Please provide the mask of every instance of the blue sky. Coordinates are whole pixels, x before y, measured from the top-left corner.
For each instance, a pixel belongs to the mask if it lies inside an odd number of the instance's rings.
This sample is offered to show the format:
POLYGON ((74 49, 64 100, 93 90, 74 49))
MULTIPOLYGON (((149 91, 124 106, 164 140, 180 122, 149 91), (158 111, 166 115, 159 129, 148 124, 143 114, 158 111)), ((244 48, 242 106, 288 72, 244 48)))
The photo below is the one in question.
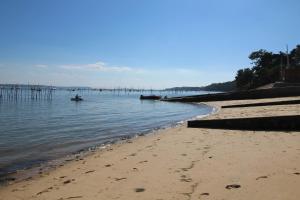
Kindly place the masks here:
POLYGON ((208 1, 194 0, 58 0, 0 0, 0 83, 25 83, 69 86, 116 87, 121 86, 141 88, 162 88, 176 86, 199 86, 211 83, 233 80, 237 69, 250 66, 249 53, 262 48, 276 52, 284 49, 286 44, 293 48, 300 43, 300 0, 212 0, 208 1))

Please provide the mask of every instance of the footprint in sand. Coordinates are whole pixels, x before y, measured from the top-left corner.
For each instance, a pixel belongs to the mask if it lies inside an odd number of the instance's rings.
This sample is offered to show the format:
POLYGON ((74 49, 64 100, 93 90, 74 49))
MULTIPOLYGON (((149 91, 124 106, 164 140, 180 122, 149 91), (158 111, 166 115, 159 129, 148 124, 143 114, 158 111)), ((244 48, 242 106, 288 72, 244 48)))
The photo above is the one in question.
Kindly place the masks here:
POLYGON ((91 170, 84 173, 86 174, 90 173, 95 172, 95 170, 91 170))
POLYGON ((191 169, 196 165, 194 164, 200 160, 194 160, 196 161, 192 161, 190 165, 190 166, 183 168, 179 168, 183 171, 187 171, 191 169))
POLYGON ((70 197, 65 198, 67 199, 70 199, 83 198, 83 196, 74 196, 70 197))
POLYGON ((145 163, 149 161, 145 160, 143 161, 138 162, 140 163, 145 163))
POLYGON ((118 181, 128 179, 125 177, 121 177, 123 178, 115 178, 115 181, 118 181))
POLYGON ((139 193, 137 192, 144 192, 146 190, 143 188, 136 188, 135 191, 135 192, 139 193))
POLYGON ((257 177, 256 180, 263 179, 265 179, 269 177, 267 176, 259 176, 261 177, 257 177))
POLYGON ((58 200, 71 199, 83 198, 83 196, 70 196, 72 197, 63 198, 59 198, 58 200))
POLYGON ((71 180, 67 180, 62 183, 65 184, 71 183, 71 180))
POLYGON ((68 184, 72 182, 73 181, 75 181, 75 179, 69 179, 65 181, 64 180, 63 184, 68 184))
POLYGON ((209 196, 209 193, 201 193, 200 196, 209 196))
POLYGON ((43 190, 37 193, 36 195, 40 195, 44 193, 48 192, 53 189, 53 187, 49 187, 49 188, 43 190))
POLYGON ((228 185, 224 188, 229 189, 236 189, 242 187, 240 185, 236 184, 230 184, 232 185, 228 185))
POLYGON ((179 180, 182 182, 192 182, 192 179, 190 178, 183 178, 179 180))

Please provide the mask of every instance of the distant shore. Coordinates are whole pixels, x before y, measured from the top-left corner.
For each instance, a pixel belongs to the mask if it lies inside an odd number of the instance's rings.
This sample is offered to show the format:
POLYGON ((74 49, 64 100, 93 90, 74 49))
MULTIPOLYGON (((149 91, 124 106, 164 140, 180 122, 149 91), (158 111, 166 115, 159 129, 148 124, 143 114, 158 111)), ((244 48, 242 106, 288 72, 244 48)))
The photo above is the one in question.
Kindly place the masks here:
MULTIPOLYGON (((0 199, 6 200, 15 199, 51 199, 55 200, 72 199, 131 199, 248 199, 262 199, 266 200, 281 199, 298 200, 300 196, 300 132, 286 132, 246 131, 196 128, 190 129, 184 124, 176 127, 161 130, 154 134, 129 140, 121 144, 115 144, 101 151, 97 151, 86 157, 70 162, 48 173, 42 174, 38 177, 7 186, 0 189, 0 199)), ((220 109, 217 113, 207 116, 206 119, 218 119, 242 117, 255 117, 300 114, 300 105, 276 105, 270 106, 220 109)), ((226 105, 300 99, 300 97, 282 98, 209 102, 208 104, 219 108, 226 105)))

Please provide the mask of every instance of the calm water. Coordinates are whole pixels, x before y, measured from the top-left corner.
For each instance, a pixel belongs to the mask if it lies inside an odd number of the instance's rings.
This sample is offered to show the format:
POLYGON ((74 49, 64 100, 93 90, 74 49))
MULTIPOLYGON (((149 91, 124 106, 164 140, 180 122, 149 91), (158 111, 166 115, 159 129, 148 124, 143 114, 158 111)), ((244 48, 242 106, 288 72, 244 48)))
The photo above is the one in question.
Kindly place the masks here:
POLYGON ((12 171, 32 166, 47 161, 59 158, 78 151, 109 142, 113 142, 120 138, 149 132, 156 129, 171 126, 179 122, 196 116, 210 113, 213 108, 203 105, 198 105, 155 101, 139 100, 139 94, 129 94, 120 93, 119 95, 112 93, 86 92, 82 94, 84 101, 80 102, 71 102, 70 97, 74 96, 74 93, 63 91, 56 91, 51 101, 42 100, 38 101, 25 100, 14 102, 4 101, 0 102, 0 176, 12 171))

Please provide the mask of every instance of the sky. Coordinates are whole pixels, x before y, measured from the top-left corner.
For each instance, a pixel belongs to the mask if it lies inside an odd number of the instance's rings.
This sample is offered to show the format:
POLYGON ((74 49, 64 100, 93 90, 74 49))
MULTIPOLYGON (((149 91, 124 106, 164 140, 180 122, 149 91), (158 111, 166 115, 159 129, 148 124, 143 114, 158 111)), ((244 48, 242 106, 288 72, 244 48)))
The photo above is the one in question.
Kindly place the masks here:
POLYGON ((284 51, 286 45, 293 49, 300 41, 300 0, 294 0, 178 0, 41 0, 0 0, 0 83, 39 84, 62 86, 88 86, 102 88, 125 87, 160 89, 177 86, 201 86, 216 82, 220 82, 233 80, 238 69, 251 66, 251 61, 247 58, 251 52, 261 49, 277 52, 284 51))

